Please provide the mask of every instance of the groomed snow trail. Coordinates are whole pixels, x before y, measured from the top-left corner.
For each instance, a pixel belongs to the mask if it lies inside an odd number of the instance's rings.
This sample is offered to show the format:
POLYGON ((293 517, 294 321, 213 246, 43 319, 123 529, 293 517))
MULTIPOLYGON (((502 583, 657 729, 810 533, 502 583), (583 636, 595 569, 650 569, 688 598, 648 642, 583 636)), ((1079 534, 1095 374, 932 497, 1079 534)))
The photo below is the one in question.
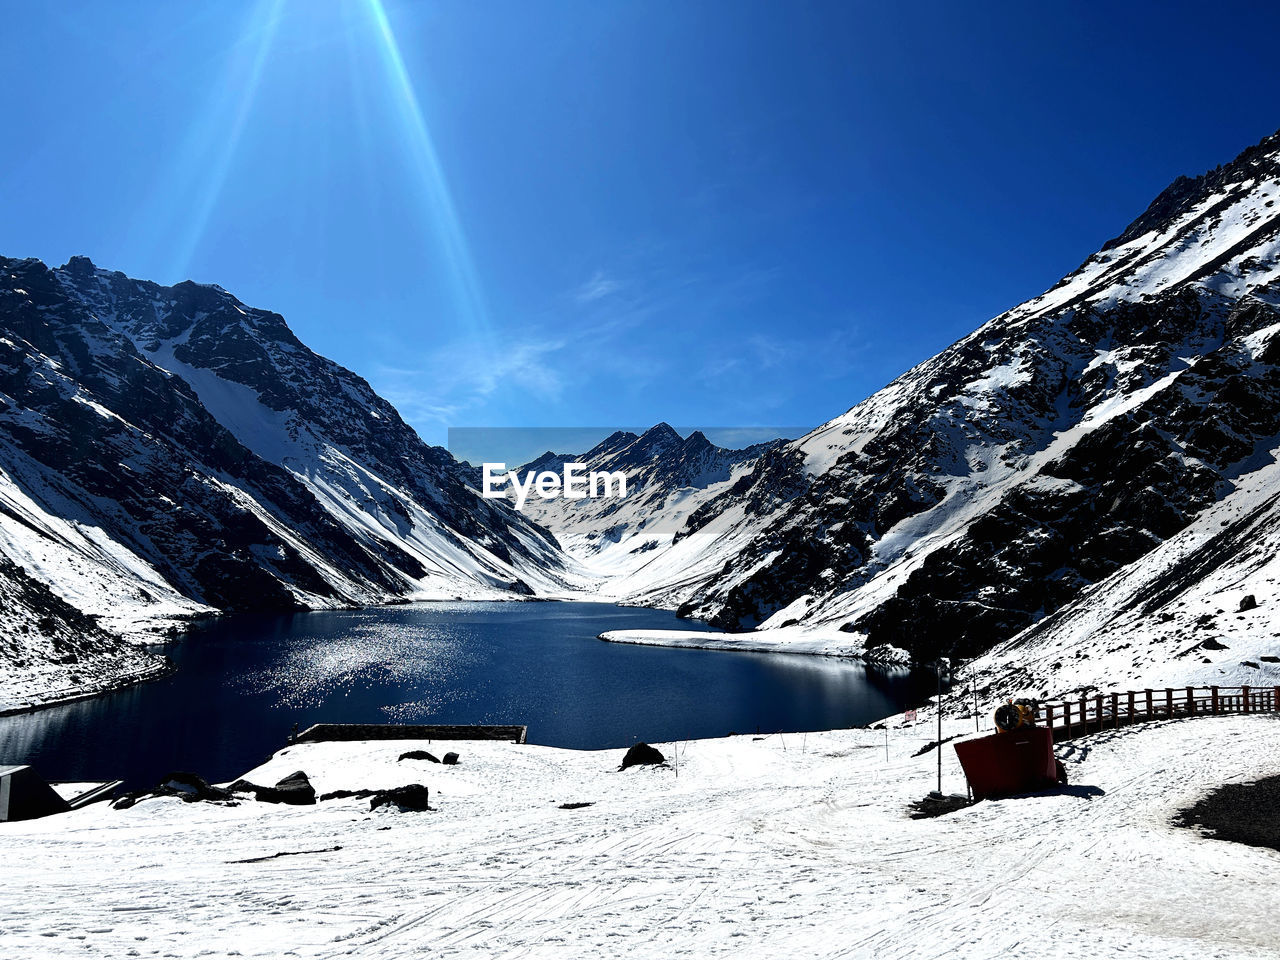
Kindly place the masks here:
MULTIPOLYGON (((660 745, 680 766, 615 771, 622 751, 583 752, 495 743, 454 743, 463 760, 456 768, 396 759, 412 742, 298 745, 249 775, 256 782, 271 782, 300 768, 320 790, 428 783, 436 813, 368 813, 366 800, 329 801, 306 809, 245 802, 235 809, 156 798, 123 812, 100 806, 43 821, 0 826, 6 881, 0 888, 0 955, 8 957, 633 957, 1001 957, 1273 957, 1280 938, 1280 853, 1216 841, 1171 824, 1174 813, 1218 784, 1280 773, 1280 761, 1269 747, 1280 728, 1272 717, 1220 717, 1142 726, 1097 735, 1059 747, 1074 784, 1066 793, 979 804, 938 820, 909 821, 904 805, 933 788, 936 755, 910 756, 931 735, 928 725, 890 731, 890 760, 880 731, 844 731, 660 745), (286 852, 296 854, 253 863, 234 862, 286 852), (561 810, 564 802, 593 802, 583 809, 561 810)), ((949 745, 944 748, 946 789, 963 786, 949 745)), ((947 733, 972 731, 958 721, 947 733)))

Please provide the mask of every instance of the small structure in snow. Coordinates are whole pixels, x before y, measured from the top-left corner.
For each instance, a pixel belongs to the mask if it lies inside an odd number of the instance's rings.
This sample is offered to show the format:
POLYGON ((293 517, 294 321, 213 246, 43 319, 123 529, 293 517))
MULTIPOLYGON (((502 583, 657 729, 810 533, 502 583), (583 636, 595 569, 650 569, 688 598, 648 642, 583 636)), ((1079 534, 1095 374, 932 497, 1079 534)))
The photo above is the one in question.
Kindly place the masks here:
POLYGON ((28 765, 0 767, 0 823, 34 819, 71 810, 69 803, 63 798, 28 765))
POLYGON ((1065 770, 1054 755, 1052 729, 1035 725, 1035 705, 1029 701, 1012 700, 995 710, 994 721, 998 731, 994 734, 956 743, 954 747, 976 800, 996 798, 1046 789, 1066 781, 1065 770))
POLYGON ((33 819, 77 809, 97 801, 106 799, 120 786, 122 781, 60 782, 46 782, 30 765, 0 765, 0 822, 13 822, 33 819))

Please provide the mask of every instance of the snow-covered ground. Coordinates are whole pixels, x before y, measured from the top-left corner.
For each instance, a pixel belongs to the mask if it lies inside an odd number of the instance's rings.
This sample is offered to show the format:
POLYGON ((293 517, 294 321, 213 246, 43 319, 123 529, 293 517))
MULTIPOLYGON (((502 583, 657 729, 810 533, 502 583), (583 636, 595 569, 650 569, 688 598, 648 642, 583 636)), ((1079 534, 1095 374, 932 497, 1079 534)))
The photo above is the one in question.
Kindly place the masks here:
POLYGON ((835 627, 794 626, 763 631, 749 631, 737 633, 715 633, 674 630, 615 630, 602 633, 600 639, 610 642, 656 646, 760 652, 776 652, 851 657, 861 657, 865 651, 861 636, 842 632, 835 627))
MULTIPOLYGON (((1140 726, 1096 735, 1058 748, 1073 783, 1064 792, 981 804, 936 820, 911 821, 904 808, 934 786, 936 754, 911 757, 932 733, 929 722, 888 732, 872 730, 719 739, 660 746, 678 765, 616 772, 622 751, 584 752, 490 742, 451 744, 462 756, 457 768, 395 759, 414 742, 297 745, 248 776, 269 783, 300 768, 320 790, 427 783, 435 813, 368 812, 368 801, 340 800, 296 809, 246 801, 234 808, 154 798, 122 812, 101 805, 40 821, 0 826, 6 881, 0 888, 0 955, 8 957, 548 957, 996 957, 1271 958, 1280 939, 1280 888, 1273 879, 1280 853, 1211 840, 1170 822, 1176 812, 1219 784, 1279 773, 1275 718, 1234 716, 1140 726)), ((944 788, 963 789, 953 751, 946 746, 944 788)), ((946 732, 972 731, 971 722, 954 721, 946 732)))

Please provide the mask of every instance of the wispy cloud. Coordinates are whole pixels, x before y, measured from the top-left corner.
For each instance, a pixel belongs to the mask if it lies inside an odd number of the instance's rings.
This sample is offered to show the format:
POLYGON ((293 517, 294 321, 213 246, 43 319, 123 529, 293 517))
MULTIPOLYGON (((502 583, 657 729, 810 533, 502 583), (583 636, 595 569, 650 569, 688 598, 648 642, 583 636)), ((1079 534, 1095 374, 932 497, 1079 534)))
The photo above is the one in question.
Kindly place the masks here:
POLYGON ((564 345, 562 340, 528 339, 506 344, 502 350, 489 354, 469 342, 455 341, 426 352, 408 364, 379 366, 375 372, 375 387, 396 406, 408 421, 447 425, 477 408, 500 391, 509 389, 520 393, 535 401, 553 401, 559 398, 564 386, 559 364, 551 359, 564 345))
POLYGON ((573 293, 573 298, 580 304, 588 304, 602 299, 618 291, 621 286, 619 282, 598 269, 591 278, 576 289, 573 293))

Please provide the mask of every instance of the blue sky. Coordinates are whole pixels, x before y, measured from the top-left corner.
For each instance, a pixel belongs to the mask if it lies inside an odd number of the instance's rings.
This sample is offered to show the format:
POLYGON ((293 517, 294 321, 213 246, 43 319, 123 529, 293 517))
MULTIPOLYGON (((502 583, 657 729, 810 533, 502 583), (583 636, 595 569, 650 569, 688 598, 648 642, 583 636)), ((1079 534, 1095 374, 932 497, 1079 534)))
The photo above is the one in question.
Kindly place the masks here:
POLYGON ((589 424, 820 424, 1005 308, 1043 290, 1127 224, 1174 176, 1213 167, 1280 126, 1274 47, 1280 10, 1269 4, 1099 4, 470 2, 291 0, 67 3, 4 3, 0 71, 5 107, 0 164, 0 253, 60 263, 77 253, 144 279, 216 281, 252 305, 279 310, 307 344, 367 377, 430 442, 444 443, 449 426, 555 427, 589 424))

